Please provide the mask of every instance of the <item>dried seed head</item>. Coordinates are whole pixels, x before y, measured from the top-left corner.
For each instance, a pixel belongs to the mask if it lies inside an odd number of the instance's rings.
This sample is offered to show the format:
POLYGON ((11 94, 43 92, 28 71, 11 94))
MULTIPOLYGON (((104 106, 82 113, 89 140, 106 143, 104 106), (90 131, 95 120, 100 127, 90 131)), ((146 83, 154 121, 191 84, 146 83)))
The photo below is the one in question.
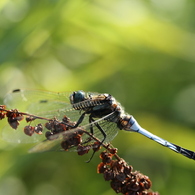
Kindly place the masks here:
POLYGON ((29 136, 32 136, 34 134, 34 130, 35 128, 31 126, 25 126, 24 129, 24 133, 29 136))
POLYGON ((101 149, 100 143, 98 142, 94 142, 92 145, 93 151, 96 152, 101 149))
POLYGON ((121 182, 116 179, 113 179, 110 184, 112 188, 116 193, 120 193, 122 188, 122 186, 121 182))
POLYGON ((37 124, 39 125, 36 125, 34 131, 36 132, 34 133, 41 134, 42 134, 43 128, 42 124, 37 124))
POLYGON ((36 119, 36 117, 32 116, 26 116, 25 120, 26 118, 26 122, 30 122, 36 119))
POLYGON ((110 153, 106 152, 102 152, 100 155, 100 159, 101 158, 103 163, 108 164, 110 164, 112 160, 112 156, 114 156, 110 153))
POLYGON ((104 178, 106 181, 113 180, 115 177, 115 175, 113 171, 109 169, 106 169, 104 172, 104 178))
POLYGON ((118 150, 117 148, 112 148, 108 151, 112 154, 116 154, 118 150))
POLYGON ((48 131, 45 132, 45 137, 49 140, 53 140, 58 138, 56 137, 54 137, 52 132, 48 131))
POLYGON ((61 144, 62 149, 66 150, 65 151, 69 149, 71 146, 69 142, 67 141, 62 141, 61 144))
POLYGON ((77 149, 78 153, 77 151, 78 155, 83 155, 87 153, 88 153, 92 146, 91 145, 81 146, 83 145, 78 145, 77 149))
POLYGON ((98 166, 97 169, 97 173, 104 173, 106 171, 107 167, 102 161, 98 166))
POLYGON ((4 119, 6 115, 6 113, 0 112, 0 120, 4 119))
POLYGON ((54 125, 50 122, 52 121, 50 121, 46 123, 45 124, 46 129, 51 130, 52 130, 53 126, 54 125))
POLYGON ((6 114, 9 125, 14 129, 18 129, 17 128, 19 124, 19 121, 23 120, 24 117, 23 116, 21 113, 19 113, 17 109, 12 109, 14 110, 7 111, 7 112, 6 114))
POLYGON ((116 174, 116 179, 122 182, 123 181, 124 181, 126 177, 125 173, 121 172, 120 172, 116 174))

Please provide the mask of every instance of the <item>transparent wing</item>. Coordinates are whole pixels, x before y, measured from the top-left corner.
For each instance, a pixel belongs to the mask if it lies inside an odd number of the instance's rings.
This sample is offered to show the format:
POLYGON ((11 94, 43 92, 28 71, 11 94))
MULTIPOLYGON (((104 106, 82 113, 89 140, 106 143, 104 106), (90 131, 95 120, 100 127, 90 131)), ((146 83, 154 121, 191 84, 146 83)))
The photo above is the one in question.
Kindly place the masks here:
MULTIPOLYGON (((99 141, 102 141, 104 138, 104 136, 100 130, 97 126, 97 124, 103 129, 106 135, 106 140, 105 138, 104 143, 108 143, 112 140, 114 139, 118 132, 118 128, 116 124, 117 123, 110 122, 104 119, 109 116, 104 116, 106 117, 97 120, 92 123, 73 129, 64 132, 57 135, 58 138, 53 140, 47 140, 38 144, 31 149, 30 152, 41 152, 50 151, 63 150, 61 146, 62 141, 67 141, 63 138, 66 137, 63 135, 68 134, 73 134, 76 130, 77 132, 78 128, 82 129, 90 133, 91 133, 91 129, 93 129, 93 136, 97 138, 98 138, 99 141)), ((89 145, 95 142, 89 135, 84 133, 82 136, 82 140, 81 145, 89 145)), ((69 150, 70 151, 78 151, 76 147, 74 147, 69 150)))
POLYGON ((2 139, 8 142, 15 143, 33 143, 44 140, 45 138, 44 134, 42 135, 36 134, 36 133, 31 136, 26 135, 24 132, 24 127, 28 125, 36 126, 35 125, 44 122, 41 120, 35 122, 37 123, 33 122, 30 124, 26 123, 26 121, 24 120, 22 121, 21 121, 19 126, 16 130, 10 127, 10 125, 8 124, 2 128, 1 133, 1 135, 2 139))
POLYGON ((51 92, 49 91, 36 90, 18 89, 19 90, 14 90, 6 95, 4 99, 4 103, 8 108, 12 109, 16 108, 21 111, 36 115, 48 117, 53 115, 54 114, 58 115, 58 112, 68 110, 72 108, 70 104, 69 97, 71 93, 66 92, 62 93, 51 92))
MULTIPOLYGON (((67 92, 59 93, 47 91, 37 90, 18 89, 13 91, 9 93, 5 96, 4 103, 8 109, 18 109, 19 111, 31 114, 42 117, 48 118, 52 118, 57 117, 60 121, 64 115, 70 117, 72 121, 77 121, 81 114, 79 111, 72 109, 72 105, 70 104, 69 97, 72 92, 67 92)), ((21 143, 28 143, 35 142, 43 140, 46 137, 44 136, 34 134, 30 137, 24 134, 23 129, 27 124, 23 119, 17 129, 18 130, 13 130, 8 124, 3 129, 1 133, 3 139, 10 142, 21 143)), ((45 124, 45 120, 37 120, 29 123, 32 125, 35 125, 41 123, 45 124)), ((87 121, 85 120, 82 122, 87 123, 87 121)))

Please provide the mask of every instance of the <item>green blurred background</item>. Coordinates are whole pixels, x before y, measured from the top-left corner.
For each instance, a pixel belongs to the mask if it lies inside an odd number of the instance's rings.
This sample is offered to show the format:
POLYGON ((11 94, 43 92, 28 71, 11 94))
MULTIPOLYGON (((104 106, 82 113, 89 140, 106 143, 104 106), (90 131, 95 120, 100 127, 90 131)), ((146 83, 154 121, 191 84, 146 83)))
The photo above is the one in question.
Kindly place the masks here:
MULTIPOLYGON (((133 114, 142 126, 158 136, 189 149, 195 151, 195 103, 195 24, 194 20, 195 6, 195 0, 107 0, 43 0, 39 1, 31 0, 0 0, 0 96, 2 104, 4 95, 9 91, 16 88, 42 89, 53 91, 69 91, 81 89, 85 91, 93 91, 110 93, 123 105, 128 113, 133 114)), ((109 183, 104 181, 103 176, 96 173, 96 167, 100 160, 97 154, 90 164, 84 163, 90 157, 86 155, 81 157, 74 153, 51 152, 38 154, 27 154, 32 145, 24 144, 14 145, 1 140, 0 145, 0 195, 84 195, 89 194, 100 195, 111 195, 115 194, 109 183)), ((171 151, 140 135, 121 131, 112 143, 119 149, 119 155, 136 169, 149 176, 153 183, 152 189, 162 194, 179 195, 193 195, 195 190, 195 165, 193 161, 171 151)), ((5 121, 1 121, 0 127, 3 128, 5 121)))

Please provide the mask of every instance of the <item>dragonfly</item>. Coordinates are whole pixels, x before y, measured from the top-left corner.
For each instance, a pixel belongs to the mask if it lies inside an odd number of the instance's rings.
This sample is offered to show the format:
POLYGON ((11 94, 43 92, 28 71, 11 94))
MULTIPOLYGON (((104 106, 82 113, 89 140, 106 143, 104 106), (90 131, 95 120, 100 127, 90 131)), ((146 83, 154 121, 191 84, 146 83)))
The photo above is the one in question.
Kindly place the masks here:
MULTIPOLYGON (((71 124, 64 122, 60 122, 60 124, 65 124, 66 128, 71 125, 71 132, 76 132, 80 129, 84 129, 85 132, 89 132, 85 136, 81 143, 85 144, 91 141, 90 135, 97 137, 100 141, 100 145, 104 143, 108 143, 114 139, 118 132, 118 130, 123 130, 132 132, 136 132, 188 158, 195 160, 195 152, 184 148, 168 141, 153 134, 140 126, 136 119, 132 115, 125 113, 124 109, 121 105, 112 95, 105 93, 99 93, 79 91, 58 93, 54 92, 38 90, 17 89, 9 93, 5 96, 4 103, 8 108, 16 108, 24 111, 25 115, 32 119, 33 123, 35 118, 37 122, 51 118, 61 119, 65 116, 72 120, 71 124)), ((39 135, 28 136, 28 139, 22 137, 25 136, 21 134, 23 126, 20 124, 15 132, 15 136, 5 128, 3 132, 3 137, 7 140, 18 142, 36 142, 41 140, 39 135)), ((60 142, 64 137, 65 132, 59 132, 49 140, 41 142, 30 150, 33 152, 50 150, 60 142)))

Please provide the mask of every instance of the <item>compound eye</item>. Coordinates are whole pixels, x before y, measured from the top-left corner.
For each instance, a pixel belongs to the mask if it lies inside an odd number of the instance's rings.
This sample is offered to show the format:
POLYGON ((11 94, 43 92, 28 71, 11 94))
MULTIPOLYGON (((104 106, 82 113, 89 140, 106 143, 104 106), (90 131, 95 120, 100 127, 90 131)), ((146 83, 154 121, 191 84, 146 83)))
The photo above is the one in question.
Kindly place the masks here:
POLYGON ((73 92, 70 96, 70 100, 71 104, 77 103, 85 100, 85 93, 82 91, 75 91, 77 92, 73 92))
POLYGON ((74 93, 76 92, 74 92, 70 95, 69 100, 70 98, 70 103, 73 104, 74 102, 74 93))

